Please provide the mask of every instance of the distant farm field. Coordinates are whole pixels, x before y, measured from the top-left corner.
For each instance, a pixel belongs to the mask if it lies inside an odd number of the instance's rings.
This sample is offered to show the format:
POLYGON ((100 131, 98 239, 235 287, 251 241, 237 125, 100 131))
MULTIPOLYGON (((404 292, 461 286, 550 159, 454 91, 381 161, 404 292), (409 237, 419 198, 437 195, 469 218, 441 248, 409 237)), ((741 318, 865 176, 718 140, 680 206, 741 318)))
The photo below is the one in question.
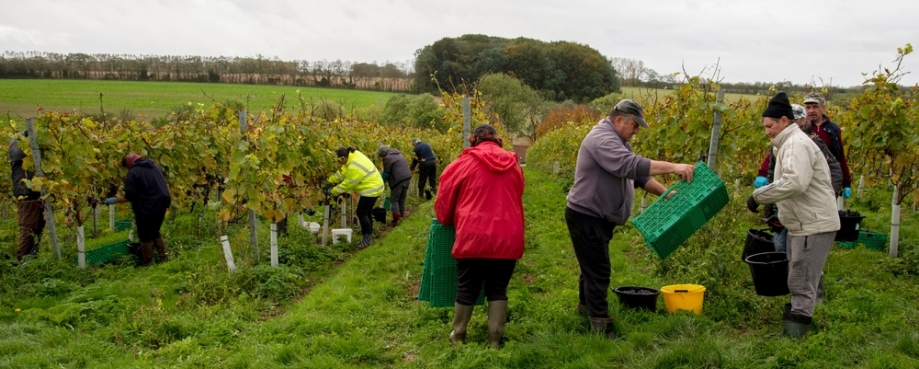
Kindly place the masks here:
POLYGON ((23 118, 35 116, 41 106, 47 111, 75 111, 87 114, 98 114, 100 110, 100 94, 102 94, 102 106, 107 114, 118 114, 125 110, 150 117, 156 117, 170 112, 174 107, 191 102, 209 104, 211 99, 221 102, 229 100, 248 101, 250 111, 266 110, 276 103, 282 94, 286 94, 287 106, 299 105, 296 93, 298 89, 307 104, 323 101, 340 105, 347 109, 385 103, 395 93, 385 92, 286 86, 169 82, 131 82, 127 81, 6 79, 0 81, 0 114, 23 118))
MULTIPOLYGON (((662 97, 674 92, 672 89, 657 89, 641 87, 621 87, 623 93, 626 97, 633 98, 644 97, 650 94, 656 94, 662 97)), ((738 101, 742 98, 747 98, 748 100, 755 101, 762 97, 757 95, 744 94, 726 93, 725 96, 725 100, 729 102, 734 102, 738 101)))

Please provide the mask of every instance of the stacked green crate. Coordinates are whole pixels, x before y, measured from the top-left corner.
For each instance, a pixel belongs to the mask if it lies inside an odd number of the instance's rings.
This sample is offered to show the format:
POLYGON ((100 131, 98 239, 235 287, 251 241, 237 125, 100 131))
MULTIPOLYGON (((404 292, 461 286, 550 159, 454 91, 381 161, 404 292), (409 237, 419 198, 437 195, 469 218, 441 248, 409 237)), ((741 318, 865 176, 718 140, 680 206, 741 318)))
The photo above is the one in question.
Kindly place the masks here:
MULTIPOLYGON (((457 278, 456 261, 452 256, 452 249, 455 239, 455 228, 442 225, 434 218, 431 225, 418 298, 423 301, 429 301, 431 307, 454 307, 457 289, 457 278)), ((477 305, 484 304, 484 294, 480 293, 477 305)))
POLYGON ((728 203, 729 199, 724 182, 705 164, 700 162, 696 164, 692 182, 681 181, 674 185, 642 213, 633 219, 632 223, 643 236, 647 245, 661 258, 665 258, 673 252, 697 230, 713 217, 728 203), (676 191, 675 195, 669 199, 664 199, 670 191, 676 191))
POLYGON ((885 233, 868 231, 864 230, 860 230, 858 237, 858 242, 863 244, 866 248, 874 250, 883 250, 888 243, 888 235, 885 233))
POLYGON ((120 232, 131 228, 133 220, 131 219, 124 219, 122 220, 118 220, 114 222, 114 229, 116 232, 120 232))
POLYGON ((101 265, 107 263, 125 255, 130 255, 128 245, 130 242, 128 239, 128 231, 124 231, 115 233, 102 237, 94 239, 89 239, 85 241, 85 259, 86 265, 101 265))

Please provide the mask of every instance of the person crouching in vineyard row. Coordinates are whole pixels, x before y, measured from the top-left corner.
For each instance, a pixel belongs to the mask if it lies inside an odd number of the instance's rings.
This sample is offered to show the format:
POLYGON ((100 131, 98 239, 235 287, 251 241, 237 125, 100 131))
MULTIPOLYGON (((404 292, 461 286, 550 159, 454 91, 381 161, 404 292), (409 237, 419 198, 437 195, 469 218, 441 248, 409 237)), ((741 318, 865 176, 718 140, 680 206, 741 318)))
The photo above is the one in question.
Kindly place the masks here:
MULTIPOLYGON (((40 199, 41 193, 30 189, 24 181, 32 179, 34 172, 23 169, 23 162, 26 156, 24 152, 19 146, 20 137, 14 137, 9 143, 8 156, 11 163, 13 192, 14 196, 17 200, 17 208, 19 231, 17 259, 21 261, 26 255, 34 255, 38 253, 40 240, 45 224, 42 199, 40 199)), ((21 136, 27 138, 28 130, 21 131, 21 136)))
MULTIPOLYGON (((656 195, 662 195, 667 189, 651 176, 675 173, 688 182, 692 180, 694 165, 651 160, 634 154, 628 142, 642 127, 649 128, 640 105, 631 99, 623 99, 610 111, 609 115, 598 122, 583 140, 578 151, 574 183, 567 196, 565 217, 573 247, 580 269, 578 284, 579 298, 577 313, 589 315, 591 333, 604 335, 611 340, 617 340, 612 318, 609 314, 607 296, 609 290, 611 270, 609 248, 615 227, 628 222, 634 199, 634 189, 639 188, 656 195)), ((670 196, 680 196, 671 192, 670 196)))
POLYGON ((788 231, 787 248, 789 263, 788 286, 791 296, 791 304, 786 304, 783 314, 783 330, 781 335, 796 338, 803 338, 809 330, 818 295, 818 284, 836 233, 840 228, 840 222, 836 207, 829 166, 819 147, 793 122, 794 114, 786 94, 780 91, 770 101, 762 116, 762 120, 766 135, 770 137, 775 157, 775 181, 754 191, 747 201, 748 209, 757 213, 759 204, 777 204, 779 220, 788 231))
POLYGON ((418 192, 420 197, 430 200, 437 191, 437 172, 436 157, 431 147, 428 143, 424 142, 417 138, 413 138, 412 142, 415 159, 413 159, 410 170, 414 172, 416 166, 419 168, 418 173, 419 177, 418 184, 418 192), (426 182, 430 184, 431 190, 425 190, 426 182))
POLYGON ((171 204, 171 196, 165 179, 163 170, 151 159, 144 158, 134 153, 129 153, 122 158, 121 165, 129 171, 124 180, 124 196, 116 196, 105 199, 103 203, 107 205, 113 205, 117 203, 130 202, 134 215, 140 241, 141 261, 142 266, 149 265, 153 260, 153 248, 155 244, 159 263, 169 260, 165 242, 160 232, 167 211, 171 204))
POLYGON ((467 327, 472 315, 475 302, 484 286, 484 294, 488 302, 488 333, 487 344, 492 347, 500 347, 504 332, 508 303, 507 288, 518 260, 522 257, 524 249, 524 216, 522 199, 525 181, 515 153, 502 149, 503 142, 492 125, 482 123, 466 138, 472 146, 464 150, 456 160, 442 171, 440 191, 435 201, 434 208, 438 221, 445 226, 454 226, 456 234, 451 256, 456 259, 458 281, 453 329, 449 336, 452 343, 465 342, 467 327))
POLYGON ((362 249, 367 247, 371 244, 373 227, 371 216, 371 212, 378 197, 382 195, 384 190, 384 183, 381 175, 372 161, 365 155, 353 147, 339 147, 335 152, 342 166, 340 170, 329 177, 327 181, 335 186, 325 190, 327 196, 336 196, 352 192, 357 192, 360 196, 356 209, 356 213, 360 224, 363 237, 358 247, 362 249))
POLYGON ((396 149, 385 145, 381 145, 378 150, 378 156, 382 157, 383 165, 382 177, 384 181, 388 181, 390 188, 390 199, 391 209, 393 216, 393 225, 398 224, 399 220, 403 217, 409 184, 412 176, 406 158, 396 149))

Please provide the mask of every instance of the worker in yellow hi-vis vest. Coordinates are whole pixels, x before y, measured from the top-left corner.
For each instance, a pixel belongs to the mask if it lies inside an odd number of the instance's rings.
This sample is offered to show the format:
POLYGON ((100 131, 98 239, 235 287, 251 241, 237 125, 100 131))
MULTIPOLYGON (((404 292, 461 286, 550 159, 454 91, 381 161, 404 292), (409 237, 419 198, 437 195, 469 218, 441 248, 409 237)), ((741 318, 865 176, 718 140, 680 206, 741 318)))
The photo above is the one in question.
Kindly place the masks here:
POLYGON ((335 152, 342 166, 340 170, 329 177, 328 182, 335 185, 325 191, 327 195, 334 196, 354 192, 360 195, 356 210, 362 233, 362 239, 358 248, 366 248, 372 242, 372 226, 371 212, 378 197, 382 195, 384 190, 384 183, 381 175, 372 161, 364 154, 352 147, 339 147, 335 152))

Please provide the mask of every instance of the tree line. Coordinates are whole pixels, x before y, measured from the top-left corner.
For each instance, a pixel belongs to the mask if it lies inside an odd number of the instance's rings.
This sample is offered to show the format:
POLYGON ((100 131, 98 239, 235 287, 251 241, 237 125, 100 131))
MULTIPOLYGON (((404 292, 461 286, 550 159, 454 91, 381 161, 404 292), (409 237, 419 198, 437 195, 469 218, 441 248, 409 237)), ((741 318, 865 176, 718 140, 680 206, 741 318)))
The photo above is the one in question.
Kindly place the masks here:
POLYGON ((246 57, 161 56, 147 55, 102 54, 31 52, 7 52, 0 55, 0 78, 81 79, 125 80, 138 81, 170 81, 311 86, 390 91, 412 91, 413 64, 409 62, 362 63, 337 60, 331 61, 324 60, 314 61, 299 60, 287 61, 262 56, 246 57))

